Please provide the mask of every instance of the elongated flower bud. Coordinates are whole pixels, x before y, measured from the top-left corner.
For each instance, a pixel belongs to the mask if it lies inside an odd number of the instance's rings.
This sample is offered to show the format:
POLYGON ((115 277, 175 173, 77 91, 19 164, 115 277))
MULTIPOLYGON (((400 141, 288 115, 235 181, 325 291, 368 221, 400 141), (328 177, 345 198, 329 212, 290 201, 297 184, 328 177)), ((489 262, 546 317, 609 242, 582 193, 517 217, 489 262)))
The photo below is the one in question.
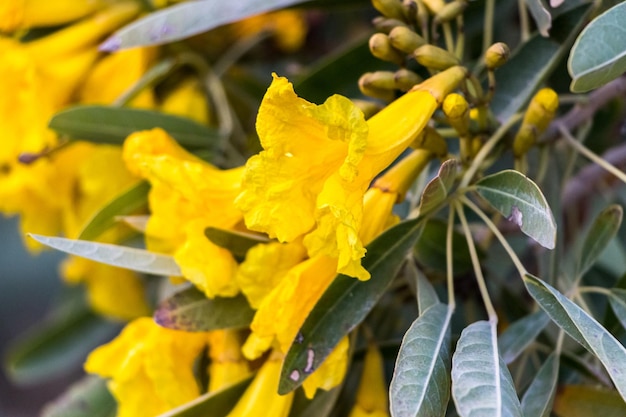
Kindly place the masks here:
POLYGON ((442 109, 450 124, 457 132, 461 136, 465 136, 468 134, 470 121, 469 110, 469 106, 465 98, 458 94, 455 93, 447 95, 443 103, 442 109))
POLYGON ((436 14, 442 10, 445 7, 446 3, 442 0, 422 0, 422 2, 428 9, 432 14, 436 14))
POLYGON ((355 404, 349 416, 350 417, 359 417, 368 415, 377 416, 384 416, 388 415, 388 399, 387 388, 384 374, 383 359, 377 347, 371 345, 367 351, 362 375, 357 392, 355 404))
POLYGON ((432 159, 434 153, 426 149, 414 149, 410 154, 401 160, 389 169, 380 177, 374 182, 373 186, 382 190, 388 193, 394 193, 397 195, 396 200, 397 203, 403 201, 408 190, 419 175, 432 159))
POLYGON ((459 61, 457 57, 449 52, 433 45, 427 44, 416 49, 413 53, 413 55, 418 63, 430 69, 439 70, 443 70, 459 64, 459 61))
POLYGON ((438 24, 448 22, 454 19, 458 16, 463 13, 468 4, 466 0, 455 0, 454 2, 448 3, 436 13, 434 21, 438 24))
POLYGON ((365 95, 371 97, 380 99, 384 101, 392 101, 395 95, 394 92, 395 87, 394 84, 394 74, 390 72, 385 72, 381 71, 376 73, 372 72, 365 73, 361 76, 358 82, 359 90, 365 95))
POLYGON ((526 153, 535 144, 537 139, 545 130, 554 117, 558 106, 558 96, 555 91, 549 88, 543 88, 537 92, 532 99, 524 116, 521 127, 514 140, 513 149, 514 155, 518 157, 526 153))
POLYGON ((402 91, 408 91, 416 85, 423 81, 421 77, 412 71, 405 69, 401 69, 395 72, 394 77, 395 87, 402 91))
POLYGON ((508 60, 510 53, 510 49, 506 44, 502 42, 498 42, 490 46, 487 50, 484 58, 486 67, 491 70, 495 69, 503 65, 508 60))
POLYGON ((382 14, 387 17, 400 20, 405 20, 405 15, 403 9, 402 4, 400 0, 372 0, 372 5, 382 14))
POLYGON ((372 35, 369 41, 369 45, 371 53, 376 57, 382 60, 392 62, 396 64, 400 64, 404 62, 404 56, 397 50, 393 48, 391 44, 387 35, 380 33, 372 35))
POLYGON ((395 28, 399 26, 403 27, 407 27, 406 23, 402 21, 395 19, 387 18, 382 16, 378 16, 372 20, 373 25, 377 31, 387 34, 391 32, 395 28))
POLYGON ((419 35, 409 28, 404 26, 398 26, 393 29, 389 34, 389 40, 392 46, 396 49, 403 52, 407 53, 412 53, 416 49, 421 46, 426 44, 426 41, 419 35))
POLYGON ((415 149, 422 149, 431 152, 442 159, 447 156, 448 150, 447 143, 443 137, 433 128, 429 126, 426 126, 419 136, 415 139, 411 145, 415 149))

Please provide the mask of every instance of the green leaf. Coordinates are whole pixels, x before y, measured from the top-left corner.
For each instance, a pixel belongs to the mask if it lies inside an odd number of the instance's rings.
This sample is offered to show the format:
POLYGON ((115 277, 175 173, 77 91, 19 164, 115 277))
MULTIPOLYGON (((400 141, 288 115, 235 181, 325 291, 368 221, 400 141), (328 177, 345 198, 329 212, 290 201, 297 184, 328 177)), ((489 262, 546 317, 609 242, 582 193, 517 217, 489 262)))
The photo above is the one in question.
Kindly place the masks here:
POLYGON ((572 78, 570 90, 575 93, 582 93, 601 86, 618 77, 626 71, 626 46, 623 41, 626 34, 626 28, 623 23, 626 19, 626 3, 621 2, 594 19, 579 35, 572 48, 568 61, 568 70, 572 78))
POLYGON ((249 386, 253 378, 253 375, 245 379, 232 385, 217 391, 205 394, 185 404, 158 416, 159 417, 226 417, 230 412, 249 386))
POLYGON ((173 257, 144 250, 116 245, 56 237, 52 237, 33 234, 27 234, 32 238, 45 245, 58 250, 102 263, 143 273, 168 276, 181 276, 180 270, 173 257))
POLYGON ((505 170, 485 177, 476 183, 476 188, 479 194, 504 216, 518 225, 524 233, 548 249, 554 249, 556 241, 556 223, 546 200, 538 186, 527 177, 514 170, 505 170))
POLYGON ((419 269, 415 268, 416 276, 416 283, 417 297, 419 312, 420 317, 427 309, 439 303, 439 299, 436 292, 434 288, 426 276, 419 269))
POLYGON ((30 329, 10 346, 6 359, 8 374, 14 382, 25 384, 35 383, 53 378, 64 374, 73 369, 77 369, 90 351, 113 336, 121 326, 108 321, 90 311, 83 302, 78 303, 70 302, 53 311, 52 315, 36 326, 30 329))
POLYGON ((499 122, 504 122, 522 109, 539 87, 550 75, 568 51, 591 9, 590 4, 585 4, 568 11, 554 19, 549 39, 537 34, 515 51, 507 63, 496 71, 497 88, 490 106, 499 122))
POLYGON ((554 405, 554 413, 559 417, 623 417, 626 413, 626 404, 616 391, 601 387, 594 386, 572 385, 566 385, 559 388, 554 405))
POLYGON ((543 330, 550 320, 548 316, 542 311, 538 311, 516 321, 507 328, 499 337, 498 344, 501 355, 505 363, 509 364, 515 360, 535 339, 543 330))
POLYGON ((455 159, 450 159, 442 163, 437 176, 432 179, 426 186, 422 194, 420 202, 419 211, 420 214, 426 214, 438 208, 445 200, 453 187, 461 166, 460 162, 455 159))
POLYGON ((95 376, 86 376, 78 382, 74 384, 61 396, 44 407, 41 413, 41 417, 113 417, 116 412, 116 401, 107 388, 105 380, 95 376))
POLYGON ((187 148, 193 148, 214 149, 218 144, 220 137, 217 131, 196 122, 190 119, 156 111, 140 109, 104 106, 100 105, 83 105, 69 108, 55 114, 50 121, 49 127, 59 133, 68 136, 72 139, 85 140, 96 143, 122 144, 128 135, 134 132, 159 127, 166 131, 183 146, 187 148))
MULTIPOLYGON (((414 254, 420 265, 445 273, 447 269, 446 240, 447 236, 447 223, 439 219, 433 219, 426 222, 422 233, 414 249, 414 254)), ((454 254, 453 259, 453 270, 456 276, 462 274, 472 269, 472 263, 465 236, 457 231, 453 231, 452 237, 454 254)), ((480 258, 484 258, 484 251, 478 249, 480 258)))
POLYGON ((147 204, 147 197, 150 186, 146 181, 141 181, 119 194, 102 207, 87 223, 80 233, 77 239, 84 240, 94 240, 117 222, 116 217, 130 214, 135 212, 147 204))
POLYGON ((328 391, 324 390, 318 390, 313 399, 310 400, 306 398, 303 390, 296 391, 296 395, 301 394, 294 398, 289 415, 289 417, 328 417, 333 410, 339 398, 339 394, 341 393, 341 387, 336 387, 328 391))
POLYGON ((581 251, 577 268, 577 276, 581 276, 588 271, 590 267, 594 264, 600 255, 617 233, 621 224, 623 216, 623 210, 621 206, 617 205, 610 205, 597 216, 585 238, 581 251))
POLYGON ((614 288, 610 290, 609 302, 614 313, 617 318, 623 327, 626 328, 626 290, 618 288, 614 288))
POLYGON ((512 379, 506 365, 498 353, 496 338, 497 331, 495 323, 487 321, 478 321, 465 328, 462 332, 452 359, 452 395, 458 412, 461 417, 485 416, 496 417, 522 417, 521 406, 514 387, 512 379))
POLYGON ((602 362, 620 394, 626 398, 626 374, 623 370, 622 364, 626 363, 626 349, 603 327, 583 310, 559 292, 540 279, 527 274, 524 278, 527 289, 531 295, 558 326, 564 330, 571 337, 592 353, 602 362))
POLYGON ((523 397, 521 404, 524 417, 549 417, 551 412, 555 394, 559 370, 559 357, 553 352, 548 357, 531 383, 523 397))
POLYGON ((360 281, 354 278, 342 275, 338 275, 327 289, 308 316, 301 328, 297 342, 292 344, 284 360, 278 390, 281 395, 290 392, 299 386, 310 373, 317 369, 342 338, 358 325, 372 309, 395 277, 407 253, 415 243, 421 230, 422 217, 401 223, 386 231, 367 246, 367 252, 362 264, 371 274, 369 281, 360 281))
POLYGON ((205 235, 210 241, 216 245, 229 250, 236 258, 244 259, 248 250, 257 244, 269 242, 269 239, 261 235, 228 230, 221 229, 213 227, 209 227, 205 229, 205 235))
POLYGON ((112 52, 122 49, 143 46, 159 45, 176 41, 207 31, 222 25, 230 23, 261 13, 304 2, 306 0, 267 0, 263 1, 251 0, 223 1, 205 0, 178 4, 159 11, 153 12, 145 17, 134 22, 117 31, 100 46, 102 51, 112 52))
POLYGON ((396 361, 394 372, 390 387, 390 398, 391 416, 396 417, 413 417, 444 416, 448 404, 450 392, 450 362, 451 358, 450 341, 450 321, 452 314, 452 309, 443 304, 439 303, 429 308, 415 320, 404 336, 396 361))
POLYGON ((154 314, 154 319, 159 325, 168 328, 193 332, 232 328, 244 328, 250 324, 255 312, 250 307, 245 297, 241 294, 234 297, 227 298, 223 297, 207 298, 205 294, 194 287, 191 287, 177 293, 161 302, 154 314))
POLYGON ((526 4, 527 5, 536 24, 539 32, 543 37, 549 37, 549 29, 551 28, 552 18, 550 14, 543 4, 541 0, 525 0, 526 4))

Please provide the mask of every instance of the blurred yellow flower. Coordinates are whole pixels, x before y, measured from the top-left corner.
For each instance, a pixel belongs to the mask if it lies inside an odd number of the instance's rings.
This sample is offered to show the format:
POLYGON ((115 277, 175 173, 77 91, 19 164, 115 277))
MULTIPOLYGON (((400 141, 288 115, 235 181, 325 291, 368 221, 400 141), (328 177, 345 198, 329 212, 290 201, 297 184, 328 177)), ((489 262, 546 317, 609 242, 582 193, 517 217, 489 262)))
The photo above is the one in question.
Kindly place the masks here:
POLYGON ((241 347, 240 334, 237 330, 227 329, 213 331, 208 333, 210 344, 209 354, 211 361, 209 367, 209 384, 208 391, 211 392, 219 390, 242 380, 250 374, 248 363, 241 353, 241 347))
POLYGON ((268 32, 272 35, 278 47, 286 52, 292 52, 298 50, 303 44, 305 40, 307 32, 307 25, 304 13, 296 10, 281 10, 251 17, 232 24, 228 27, 232 33, 233 38, 238 39, 254 36, 262 32, 268 32))
POLYGON ((139 318, 128 324, 116 339, 94 350, 88 357, 84 366, 86 371, 110 379, 108 386, 118 403, 117 417, 153 417, 193 399, 201 394, 193 373, 194 362, 204 350, 208 342, 208 334, 204 332, 185 332, 168 329, 159 326, 150 318, 139 318))
POLYGON ((369 346, 365 356, 364 365, 360 383, 357 392, 355 404, 349 416, 350 417, 389 417, 388 404, 388 391, 384 373, 384 369, 383 358, 379 350, 376 346, 369 346))
POLYGON ((209 297, 219 296, 233 296, 239 291, 234 278, 237 264, 229 251, 215 245, 204 236, 204 229, 210 226, 231 230, 241 222, 242 215, 234 206, 234 198, 239 192, 243 168, 220 170, 188 153, 160 128, 149 131, 137 132, 128 137, 124 145, 124 158, 130 170, 140 176, 149 180, 152 186, 149 198, 151 214, 146 231, 149 249, 173 253, 184 277, 193 283, 209 297))
POLYGON ((195 78, 187 78, 181 82, 168 94, 160 105, 160 109, 164 112, 189 118, 197 122, 207 125, 210 123, 210 112, 207 97, 199 80, 195 78))
POLYGON ((58 0, 54 1, 44 0, 3 0, 0 4, 0 32, 8 32, 35 27, 60 25, 86 16, 106 4, 101 0, 58 0))

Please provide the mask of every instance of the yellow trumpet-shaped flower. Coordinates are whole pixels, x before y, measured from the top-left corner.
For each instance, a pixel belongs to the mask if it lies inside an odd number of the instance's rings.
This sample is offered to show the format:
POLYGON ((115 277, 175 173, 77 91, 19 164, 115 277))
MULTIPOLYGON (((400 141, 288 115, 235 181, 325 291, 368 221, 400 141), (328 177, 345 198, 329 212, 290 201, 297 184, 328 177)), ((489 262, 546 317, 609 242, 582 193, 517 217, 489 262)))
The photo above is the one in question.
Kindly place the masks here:
POLYGON ((255 416, 278 417, 287 417, 289 413, 293 399, 293 392, 283 396, 277 394, 278 385, 282 363, 282 354, 277 352, 273 352, 269 359, 262 365, 254 379, 243 395, 232 410, 227 417, 244 417, 255 416))
POLYGON ((373 346, 369 346, 365 356, 364 366, 360 384, 357 392, 355 404, 349 416, 350 417, 389 417, 388 404, 388 391, 384 373, 383 359, 377 347, 373 346))
POLYGON ((150 131, 138 132, 128 137, 124 145, 124 158, 130 170, 140 176, 149 180, 152 186, 149 198, 151 214, 146 231, 149 249, 173 253, 184 277, 193 283, 209 297, 234 295, 239 291, 235 281, 236 263, 230 252, 213 244, 204 235, 204 229, 208 226, 232 230, 242 219, 242 214, 234 207, 234 198, 239 192, 243 168, 220 170, 188 153, 161 129, 155 129, 150 131))
POLYGON ((349 274, 360 279, 369 279, 369 274, 359 263, 365 252, 359 233, 363 217, 363 196, 372 179, 396 159, 422 130, 442 100, 465 76, 465 69, 453 67, 426 81, 385 108, 366 122, 361 112, 346 98, 336 95, 331 97, 320 107, 296 96, 292 86, 285 78, 275 76, 260 106, 257 121, 257 130, 264 150, 247 161, 241 193, 236 202, 243 212, 248 228, 264 232, 280 241, 291 241, 302 235, 310 257, 327 255, 338 259, 337 272, 349 274))
POLYGON ((0 32, 12 32, 21 29, 27 29, 33 27, 61 25, 86 16, 103 6, 104 2, 100 0, 59 0, 55 1, 43 0, 3 0, 0 4, 0 32))
POLYGON ((84 366, 86 371, 110 379, 108 386, 118 403, 117 417, 153 417, 193 399, 200 395, 199 388, 193 373, 194 362, 206 347, 208 340, 208 334, 203 332, 185 332, 168 329, 159 326, 150 318, 140 318, 129 323, 118 337, 109 343, 95 349, 88 357, 84 366))
POLYGON ((249 367, 247 362, 241 353, 241 347, 240 334, 235 330, 228 329, 209 332, 210 347, 209 354, 211 361, 209 368, 209 383, 208 392, 216 391, 238 382, 247 377, 250 373, 249 367))

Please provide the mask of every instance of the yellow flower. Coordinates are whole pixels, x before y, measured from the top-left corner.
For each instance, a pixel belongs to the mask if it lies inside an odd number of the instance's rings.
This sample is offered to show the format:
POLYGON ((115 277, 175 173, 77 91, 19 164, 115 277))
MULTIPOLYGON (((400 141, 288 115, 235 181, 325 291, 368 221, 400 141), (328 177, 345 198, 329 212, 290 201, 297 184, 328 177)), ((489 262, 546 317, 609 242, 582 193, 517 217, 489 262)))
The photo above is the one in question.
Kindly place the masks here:
POLYGON ((165 98, 160 107, 164 112, 189 118, 203 124, 209 125, 210 121, 210 113, 207 98, 202 86, 198 80, 194 78, 188 78, 179 83, 165 98))
POLYGON ((209 332, 210 348, 209 353, 211 361, 209 368, 209 383, 208 392, 216 391, 238 382, 247 377, 250 373, 249 367, 247 362, 241 353, 240 333, 235 330, 226 329, 209 332))
POLYGON ((346 98, 336 95, 331 97, 320 107, 296 96, 290 83, 284 78, 275 76, 260 106, 257 121, 257 129, 264 151, 248 160, 242 186, 242 191, 235 203, 243 210, 247 228, 264 232, 282 242, 291 241, 302 235, 310 256, 327 255, 338 259, 337 272, 368 280, 369 274, 359 263, 365 252, 359 233, 362 221, 363 196, 372 179, 396 159, 422 130, 445 95, 463 79, 466 71, 459 67, 453 67, 436 75, 389 105, 366 122, 361 111, 346 98))
POLYGON ((363 371, 356 397, 356 401, 349 417, 388 417, 388 392, 384 372, 383 359, 377 347, 373 346, 369 346, 366 352, 363 371))
POLYGON ((110 379, 108 386, 118 403, 117 417, 153 417, 193 399, 200 395, 199 389, 193 373, 194 362, 206 347, 208 339, 207 333, 200 332, 190 333, 163 328, 154 323, 151 318, 139 318, 128 324, 119 336, 111 342, 96 349, 87 357, 84 370, 110 379))
POLYGON ((282 396, 277 394, 278 384, 281 370, 282 360, 282 355, 277 352, 273 352, 266 362, 262 365, 254 379, 234 408, 226 417, 248 417, 253 416, 284 417, 288 416, 293 399, 293 392, 282 396))
POLYGON ((286 52, 292 52, 297 50, 301 47, 305 40, 307 31, 307 26, 304 14, 300 11, 294 10, 283 10, 257 15, 232 24, 228 28, 233 32, 233 38, 238 39, 257 35, 259 33, 265 31, 272 34, 278 47, 286 52))
POLYGON ((0 32, 12 32, 19 29, 27 29, 32 27, 60 25, 83 17, 93 12, 102 6, 103 2, 99 0, 58 0, 54 1, 44 0, 3 0, 0 4, 0 32))
POLYGON ((213 244, 204 235, 204 229, 209 226, 225 229, 231 229, 241 222, 241 214, 234 206, 233 202, 240 189, 240 181, 243 169, 220 170, 188 153, 161 129, 155 129, 150 131, 138 132, 128 137, 124 145, 124 158, 131 171, 149 180, 152 186, 149 198, 151 214, 146 230, 149 248, 173 253, 183 275, 209 297, 234 295, 239 291, 234 279, 237 265, 230 252, 213 244))

